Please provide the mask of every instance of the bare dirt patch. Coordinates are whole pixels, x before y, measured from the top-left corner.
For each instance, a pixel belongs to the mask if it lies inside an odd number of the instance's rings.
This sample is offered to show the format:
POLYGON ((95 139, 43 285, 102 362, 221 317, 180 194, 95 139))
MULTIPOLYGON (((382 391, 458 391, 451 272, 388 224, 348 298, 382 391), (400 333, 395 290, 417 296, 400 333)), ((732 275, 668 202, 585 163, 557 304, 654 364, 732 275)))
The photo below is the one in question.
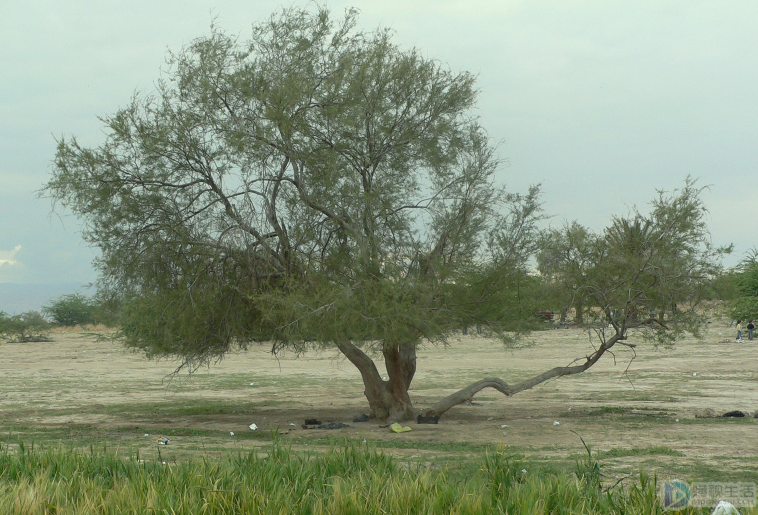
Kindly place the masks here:
MULTIPOLYGON (((272 430, 283 433, 281 438, 297 446, 325 445, 334 438, 399 448, 409 456, 421 456, 433 452, 465 455, 499 443, 540 460, 560 460, 584 452, 579 435, 597 451, 610 453, 606 461, 613 473, 627 473, 641 465, 665 472, 681 470, 711 477, 728 468, 739 474, 756 473, 758 457, 754 442, 758 419, 701 418, 708 408, 714 415, 737 409, 753 413, 758 409, 758 342, 733 343, 733 331, 722 323, 710 323, 704 340, 686 340, 671 350, 659 350, 640 344, 638 354, 625 375, 632 351, 619 349, 615 361, 610 355, 586 373, 552 381, 510 398, 487 389, 474 399, 476 405, 459 405, 446 414, 437 425, 410 424, 413 431, 396 436, 375 422, 355 423, 351 420, 368 410, 358 372, 334 351, 314 352, 303 358, 273 358, 265 345, 226 358, 220 363, 193 375, 170 378, 178 361, 148 361, 114 343, 100 342, 85 331, 57 331, 50 342, 0 345, 0 430, 22 437, 152 448, 154 432, 172 434, 172 451, 214 450, 262 445, 272 430), (306 418, 348 423, 350 427, 337 430, 303 430, 300 426, 306 418), (253 422, 260 428, 255 434, 247 428, 253 422)), ((471 382, 486 376, 497 376, 511 382, 569 362, 592 351, 587 333, 578 329, 556 329, 532 334, 528 347, 507 351, 500 343, 475 336, 463 336, 447 347, 423 349, 419 354, 418 370, 411 394, 420 408, 471 382)))

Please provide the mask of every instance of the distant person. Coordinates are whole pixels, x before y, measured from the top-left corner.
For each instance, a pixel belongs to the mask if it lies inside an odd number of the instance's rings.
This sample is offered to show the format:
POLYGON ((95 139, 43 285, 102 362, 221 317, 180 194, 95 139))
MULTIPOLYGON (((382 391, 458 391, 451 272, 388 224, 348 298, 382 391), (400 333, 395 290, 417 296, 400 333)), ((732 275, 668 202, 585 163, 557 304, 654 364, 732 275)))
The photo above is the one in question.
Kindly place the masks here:
POLYGON ((741 320, 738 320, 736 325, 737 331, 737 336, 736 341, 742 341, 742 325, 741 320))
POLYGON ((753 334, 755 327, 755 326, 752 320, 747 324, 748 336, 748 340, 753 340, 753 334))

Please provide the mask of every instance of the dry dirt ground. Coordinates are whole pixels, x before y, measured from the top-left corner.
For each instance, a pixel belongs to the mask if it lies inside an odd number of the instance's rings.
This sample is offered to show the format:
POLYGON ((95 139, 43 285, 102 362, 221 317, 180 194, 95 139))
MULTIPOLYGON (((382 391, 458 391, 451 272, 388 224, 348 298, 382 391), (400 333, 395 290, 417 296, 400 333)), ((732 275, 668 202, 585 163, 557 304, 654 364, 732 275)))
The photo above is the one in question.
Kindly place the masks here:
MULTIPOLYGON (((51 343, 0 343, 0 432, 6 442, 68 442, 77 446, 105 446, 150 454, 157 452, 154 437, 167 434, 172 444, 162 448, 162 456, 180 460, 188 455, 267 446, 276 430, 282 440, 296 448, 319 448, 344 441, 380 447, 411 460, 450 465, 482 453, 490 446, 501 445, 532 460, 570 466, 584 451, 581 438, 597 452, 610 478, 645 470, 663 477, 679 474, 695 480, 756 480, 758 472, 757 420, 751 417, 758 408, 758 341, 735 343, 733 329, 716 320, 708 326, 704 339, 682 341, 672 350, 658 350, 639 341, 636 360, 625 347, 583 374, 553 380, 508 399, 492 389, 481 392, 471 405, 457 406, 445 414, 438 425, 409 424, 413 431, 394 435, 377 422, 353 423, 352 419, 368 410, 358 372, 333 350, 314 352, 304 357, 281 356, 276 360, 264 345, 229 357, 205 370, 170 377, 179 363, 170 361, 149 361, 112 342, 98 341, 91 331, 53 331, 51 343), (305 430, 300 427, 305 418, 348 423, 348 427, 336 430, 305 430), (733 409, 751 413, 743 419, 717 417, 733 409), (247 427, 253 422, 260 428, 254 432, 247 427)), ((499 376, 509 383, 569 362, 592 351, 587 331, 559 328, 533 333, 519 349, 505 349, 500 342, 464 335, 447 346, 421 349, 412 394, 418 407, 428 406, 439 398, 481 377, 499 376)))

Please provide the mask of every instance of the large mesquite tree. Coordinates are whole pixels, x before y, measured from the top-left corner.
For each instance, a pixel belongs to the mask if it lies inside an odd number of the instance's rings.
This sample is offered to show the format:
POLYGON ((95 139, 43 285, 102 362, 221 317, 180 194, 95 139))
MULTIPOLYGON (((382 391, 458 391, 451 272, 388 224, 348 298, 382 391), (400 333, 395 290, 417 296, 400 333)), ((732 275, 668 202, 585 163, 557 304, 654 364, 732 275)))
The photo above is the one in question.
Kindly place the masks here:
MULTIPOLYGON (((273 352, 285 349, 301 352, 313 347, 335 347, 360 371, 372 414, 379 419, 408 419, 420 415, 409 395, 419 343, 439 341, 463 327, 476 324, 497 335, 518 326, 518 315, 527 313, 516 291, 536 242, 535 223, 540 214, 536 188, 523 195, 508 194, 493 181, 499 164, 490 141, 471 112, 477 98, 473 76, 453 72, 414 51, 395 47, 387 31, 358 33, 352 10, 335 22, 323 8, 310 12, 291 8, 254 27, 248 42, 216 30, 169 57, 169 67, 151 96, 135 96, 129 105, 104 120, 107 138, 98 148, 86 148, 73 139, 60 141, 47 193, 79 215, 85 222, 84 238, 102 250, 98 262, 101 294, 119 299, 125 342, 152 355, 178 355, 191 367, 256 342, 270 342, 273 352), (384 380, 372 357, 382 354, 388 379, 384 380)), ((488 386, 510 395, 552 377, 585 370, 601 356, 601 352, 584 364, 556 369, 514 386, 499 379, 483 379, 445 398, 424 413, 436 417, 488 386)), ((623 325, 619 334, 601 347, 602 352, 627 335, 623 325)))

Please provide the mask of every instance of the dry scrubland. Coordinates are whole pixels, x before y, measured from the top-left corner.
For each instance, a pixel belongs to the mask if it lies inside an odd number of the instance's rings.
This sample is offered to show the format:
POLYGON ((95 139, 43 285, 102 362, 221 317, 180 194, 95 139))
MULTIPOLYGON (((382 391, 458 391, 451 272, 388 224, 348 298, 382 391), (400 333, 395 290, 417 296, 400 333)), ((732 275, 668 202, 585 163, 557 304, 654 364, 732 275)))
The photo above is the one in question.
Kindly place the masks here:
MULTIPOLYGON (((221 454, 230 449, 270 448, 272 431, 281 432, 281 442, 293 449, 320 450, 347 441, 379 448, 406 461, 464 470, 488 448, 499 445, 542 465, 570 470, 584 452, 580 436, 597 452, 607 481, 643 470, 662 478, 677 476, 691 480, 754 481, 758 472, 757 419, 724 419, 715 416, 731 410, 758 411, 758 342, 734 343, 734 330, 717 321, 709 325, 704 340, 684 340, 672 350, 660 350, 641 344, 627 375, 623 375, 632 353, 623 349, 582 375, 555 380, 509 399, 486 390, 474 399, 475 404, 455 407, 436 425, 411 425, 413 432, 396 435, 374 422, 352 423, 352 419, 367 410, 358 372, 335 352, 313 353, 297 360, 293 355, 274 359, 265 346, 229 357, 216 365, 187 376, 170 377, 178 363, 169 361, 147 361, 114 343, 98 341, 91 331, 55 331, 49 343, 3 344, 0 348, 0 430, 11 449, 19 442, 62 443, 85 448, 93 446, 127 454, 138 452, 142 458, 178 462, 197 455, 221 454), (303 430, 300 426, 306 418, 345 422, 351 427, 335 430, 303 430), (153 439, 159 435, 169 436, 171 445, 159 448, 153 439), (247 428, 252 422, 261 428, 254 433, 247 428)), ((591 350, 587 333, 577 329, 556 329, 532 334, 524 348, 505 351, 499 343, 474 336, 463 336, 446 348, 427 348, 421 352, 412 394, 420 407, 484 375, 497 375, 510 382, 567 362, 591 350)))

